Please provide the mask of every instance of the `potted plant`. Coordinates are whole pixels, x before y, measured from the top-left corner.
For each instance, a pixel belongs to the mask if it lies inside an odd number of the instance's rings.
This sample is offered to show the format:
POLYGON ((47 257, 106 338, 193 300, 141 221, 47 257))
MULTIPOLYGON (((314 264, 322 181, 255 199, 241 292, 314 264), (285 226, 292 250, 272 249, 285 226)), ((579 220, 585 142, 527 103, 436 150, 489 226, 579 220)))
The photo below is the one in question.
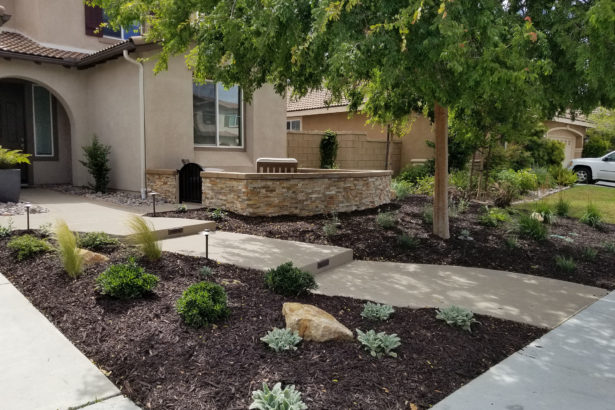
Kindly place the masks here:
POLYGON ((21 170, 18 165, 25 164, 31 164, 28 158, 31 154, 26 154, 19 150, 9 150, 0 146, 0 202, 18 202, 20 194, 21 184, 21 170))

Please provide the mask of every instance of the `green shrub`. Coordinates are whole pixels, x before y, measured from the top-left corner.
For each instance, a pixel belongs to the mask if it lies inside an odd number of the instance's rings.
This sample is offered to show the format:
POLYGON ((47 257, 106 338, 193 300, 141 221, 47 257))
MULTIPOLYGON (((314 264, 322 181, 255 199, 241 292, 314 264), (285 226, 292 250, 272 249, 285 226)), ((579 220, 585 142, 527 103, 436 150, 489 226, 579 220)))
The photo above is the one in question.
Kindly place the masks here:
POLYGON ((56 222, 55 234, 55 238, 58 244, 58 250, 64 269, 71 278, 75 279, 83 273, 83 255, 77 245, 77 239, 64 220, 56 222))
POLYGON ((320 159, 321 161, 320 168, 327 169, 332 169, 335 167, 335 163, 337 156, 338 148, 337 133, 331 130, 326 130, 320 142, 320 159))
POLYGON ((29 158, 32 154, 26 154, 19 150, 12 150, 0 147, 0 169, 7 169, 18 168, 20 164, 30 164, 29 158))
POLYGON ((181 213, 186 213, 188 210, 187 206, 184 204, 179 204, 176 209, 176 212, 181 213))
POLYGON ((590 247, 584 247, 582 250, 582 256, 584 260, 589 261, 594 261, 596 258, 598 254, 598 250, 590 247))
POLYGON ((333 213, 328 221, 323 225, 323 229, 325 236, 330 237, 337 235, 338 231, 338 226, 340 225, 340 221, 338 217, 337 218, 337 214, 333 213))
POLYGON ((449 186, 455 188, 466 198, 470 196, 472 191, 472 185, 470 179, 470 172, 463 170, 461 171, 455 171, 450 173, 448 178, 449 186))
POLYGON ((287 262, 273 269, 268 270, 265 274, 265 286, 274 292, 286 296, 296 296, 309 293, 309 291, 317 288, 316 282, 312 274, 293 266, 292 262, 287 262))
POLYGON ((260 340, 267 344, 269 348, 270 348, 276 352, 293 350, 297 350, 296 345, 300 343, 302 340, 297 331, 293 331, 285 328, 283 329, 274 328, 273 330, 267 332, 265 336, 260 338, 260 340))
POLYGON ((119 245, 119 240, 110 236, 106 233, 102 232, 89 232, 78 236, 78 246, 81 248, 88 249, 93 251, 97 251, 102 250, 108 247, 114 247, 119 245))
POLYGON ((510 216, 505 210, 495 207, 491 208, 485 207, 483 214, 480 215, 479 219, 479 223, 484 226, 497 227, 502 223, 510 220, 510 216))
POLYGON ((425 205, 423 209, 422 216, 424 223, 431 225, 433 222, 433 206, 431 205, 425 205))
POLYGON ((397 237, 397 245, 404 249, 413 249, 417 248, 420 244, 420 240, 416 237, 407 235, 407 234, 403 233, 397 237))
POLYGON ((606 241, 608 242, 604 242, 603 245, 604 248, 608 253, 615 254, 615 241, 606 241))
POLYGON ((577 182, 577 176, 575 172, 564 168, 560 165, 549 167, 549 171, 557 185, 562 186, 571 186, 577 182))
POLYGON ((51 245, 46 241, 27 234, 12 239, 8 242, 7 246, 16 256, 19 261, 31 258, 38 254, 48 252, 52 250, 51 245))
POLYGON ((557 184, 554 178, 549 171, 549 169, 544 167, 540 167, 534 168, 532 170, 536 176, 537 180, 538 187, 545 189, 552 188, 556 188, 557 184))
POLYGON ((131 229, 132 233, 129 238, 139 249, 143 256, 151 260, 158 260, 162 255, 162 251, 161 246, 153 229, 153 226, 142 217, 137 215, 132 215, 128 222, 129 228, 131 229))
POLYGON ((424 176, 426 177, 419 178, 416 182, 413 189, 413 193, 419 195, 426 195, 433 196, 435 183, 435 176, 424 176))
POLYGON ((471 333, 471 325, 478 322, 474 317, 474 313, 467 309, 453 305, 447 307, 436 310, 436 319, 445 321, 448 325, 458 327, 471 333))
POLYGON ((592 203, 588 203, 587 207, 585 212, 580 219, 580 223, 581 222, 590 226, 597 229, 602 227, 602 215, 598 208, 592 203))
POLYGON ((505 238, 504 242, 507 248, 512 250, 518 248, 518 238, 515 236, 510 236, 505 238))
POLYGON ((147 294, 152 292, 160 280, 156 276, 145 272, 145 269, 141 267, 135 262, 134 258, 129 258, 127 263, 121 264, 115 264, 109 267, 97 277, 96 282, 97 288, 101 294, 120 299, 132 299, 139 298, 147 294))
POLYGON ((540 201, 535 204, 534 208, 534 212, 540 214, 545 224, 551 224, 555 222, 555 214, 553 210, 549 204, 543 201, 540 201))
POLYGON ((519 189, 513 182, 504 180, 502 181, 493 183, 490 188, 491 192, 494 202, 495 206, 501 208, 506 208, 510 206, 513 200, 519 197, 520 193, 519 189))
POLYGON ((394 227, 397 223, 397 215, 393 212, 379 212, 376 217, 376 221, 379 226, 384 229, 390 229, 394 227))
POLYGON ((414 192, 412 184, 406 181, 402 180, 394 180, 391 184, 391 188, 395 193, 396 199, 402 200, 408 197, 414 192))
POLYGON ((225 219, 226 215, 226 214, 222 209, 218 208, 211 212, 210 217, 215 221, 220 221, 225 219))
POLYGON ((361 316, 369 320, 379 320, 381 321, 389 319, 390 315, 394 313, 394 309, 391 305, 383 304, 379 304, 370 302, 366 302, 362 311, 361 316))
POLYGON ((535 175, 531 169, 524 169, 519 171, 509 170, 504 170, 499 172, 496 176, 496 182, 506 182, 513 185, 518 191, 520 195, 522 195, 530 191, 537 189, 538 185, 538 180, 536 174, 535 175))
POLYGON ((400 173, 397 178, 397 180, 404 181, 411 184, 416 184, 419 179, 430 176, 433 176, 435 172, 434 163, 429 162, 419 165, 409 165, 404 168, 400 173))
POLYGON ((547 236, 548 232, 547 226, 538 219, 527 214, 522 214, 519 219, 519 232, 522 236, 527 237, 539 241, 545 240, 547 236))
POLYGON ((99 142, 98 138, 95 134, 91 144, 82 147, 84 153, 85 161, 80 159, 80 163, 87 168, 89 173, 94 179, 94 185, 90 185, 95 191, 105 193, 110 180, 109 176, 111 169, 109 165, 109 159, 111 147, 103 144, 99 142))
POLYGON ((366 332, 356 329, 357 334, 357 338, 361 343, 370 353, 373 357, 380 358, 386 355, 393 357, 397 357, 397 353, 393 352, 393 350, 401 345, 400 338, 395 334, 388 334, 384 332, 376 333, 373 329, 366 332))
POLYGON ((608 136, 597 133, 593 133, 583 145, 582 158, 595 158, 602 157, 615 148, 611 140, 608 136))
POLYGON ((13 221, 10 217, 7 224, 8 225, 0 225, 0 238, 3 238, 8 237, 12 234, 13 228, 13 221))
POLYGON ((563 196, 560 195, 558 200, 555 206, 555 212, 558 216, 563 217, 564 217, 568 216, 570 209, 571 205, 570 202, 563 199, 563 196))
POLYGON ((469 230, 467 229, 463 229, 460 231, 460 235, 458 237, 459 239, 468 241, 472 241, 473 239, 469 230))
POLYGON ((48 222, 50 223, 46 223, 39 225, 38 230, 40 235, 46 238, 52 237, 53 233, 53 228, 52 223, 48 222))
POLYGON ((304 410, 308 408, 301 399, 301 393, 295 390, 294 385, 286 386, 283 390, 281 387, 281 383, 276 383, 272 390, 269 389, 267 384, 263 382, 263 388, 252 392, 252 397, 253 401, 248 409, 265 410, 304 410))
POLYGON ((229 313, 227 305, 227 296, 223 287, 217 284, 209 282, 200 282, 189 287, 178 300, 176 306, 177 311, 187 325, 192 327, 199 328, 218 321, 227 317, 229 313))
POLYGON ((205 280, 213 275, 213 271, 210 267, 206 266, 203 266, 199 271, 200 274, 205 280))
POLYGON ((557 267, 562 271, 568 273, 573 272, 576 268, 576 264, 573 258, 559 255, 555 255, 555 262, 557 267))

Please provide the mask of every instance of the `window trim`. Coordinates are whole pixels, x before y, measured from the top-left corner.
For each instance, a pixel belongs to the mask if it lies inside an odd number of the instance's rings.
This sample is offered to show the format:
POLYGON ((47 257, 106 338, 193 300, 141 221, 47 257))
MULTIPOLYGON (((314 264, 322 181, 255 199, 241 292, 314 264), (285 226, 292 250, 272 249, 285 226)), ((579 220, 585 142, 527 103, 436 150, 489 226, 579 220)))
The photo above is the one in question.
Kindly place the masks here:
MULTIPOLYGON (((241 139, 241 145, 231 146, 220 146, 220 119, 219 108, 218 87, 221 83, 211 81, 207 81, 205 84, 215 84, 215 93, 216 127, 216 144, 198 144, 194 142, 194 130, 193 133, 193 145, 195 149, 204 150, 212 149, 217 150, 246 151, 246 145, 245 122, 244 113, 244 107, 243 90, 238 85, 239 93, 239 115, 240 123, 238 127, 241 139)), ((194 129, 194 103, 193 105, 193 131, 194 129)), ((195 84, 193 80, 193 87, 195 84)), ((199 85, 205 85, 203 84, 196 84, 199 85)), ((193 99, 194 97, 194 91, 193 93, 193 99)))
POLYGON ((53 97, 51 93, 44 87, 34 84, 33 83, 31 92, 32 94, 32 122, 33 126, 32 130, 33 134, 33 149, 34 157, 43 158, 55 158, 55 128, 53 104, 53 97), (51 144, 51 154, 37 154, 36 115, 35 97, 34 94, 36 87, 43 89, 48 93, 49 97, 50 123, 50 128, 51 134, 50 138, 51 144))
POLYGON ((287 127, 286 131, 297 132, 301 132, 302 130, 302 118, 287 118, 286 123, 287 121, 287 127), (299 124, 299 129, 297 130, 293 130, 291 125, 289 129, 289 124, 293 122, 298 120, 299 124))

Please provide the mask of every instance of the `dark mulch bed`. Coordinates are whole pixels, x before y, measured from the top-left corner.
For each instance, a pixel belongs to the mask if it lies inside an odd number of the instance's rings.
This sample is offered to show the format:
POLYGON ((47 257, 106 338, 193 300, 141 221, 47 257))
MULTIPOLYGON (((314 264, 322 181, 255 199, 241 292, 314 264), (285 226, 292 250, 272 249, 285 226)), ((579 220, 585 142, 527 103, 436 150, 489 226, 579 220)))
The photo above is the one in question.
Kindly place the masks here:
MULTIPOLYGON (((434 309, 398 309, 393 318, 385 323, 370 323, 361 318, 362 301, 338 297, 312 296, 288 299, 274 294, 264 288, 261 272, 208 262, 215 272, 213 279, 227 289, 232 315, 216 327, 197 330, 185 327, 174 310, 175 302, 188 286, 200 280, 198 270, 207 262, 202 259, 165 253, 160 262, 144 264, 149 272, 159 275, 161 281, 152 297, 134 301, 119 301, 100 296, 94 291, 94 278, 105 266, 90 269, 79 279, 73 282, 63 273, 56 255, 47 254, 28 261, 16 262, 9 253, 4 238, 0 243, 0 269, 88 358, 109 374, 110 379, 129 397, 145 409, 246 409, 251 400, 251 392, 261 386, 262 382, 293 384, 303 393, 304 400, 311 409, 409 409, 411 402, 425 409, 544 333, 543 329, 482 316, 471 334, 436 321, 434 309), (298 351, 288 354, 276 354, 267 349, 258 339, 274 326, 283 327, 282 303, 291 300, 316 305, 333 314, 351 329, 371 329, 397 333, 402 341, 398 358, 373 359, 362 349, 358 342, 302 343, 298 351)), ((108 252, 112 262, 124 260, 129 252, 123 248, 108 252)))
MULTIPOLYGON (((510 250, 505 244, 505 238, 517 235, 512 225, 496 228, 482 226, 477 221, 484 208, 478 204, 472 204, 467 212, 450 218, 451 240, 443 241, 431 233, 432 226, 425 223, 422 217, 424 206, 431 203, 431 198, 423 196, 412 196, 404 200, 398 201, 374 209, 337 214, 341 224, 337 235, 327 238, 322 227, 330 220, 328 216, 299 217, 293 216, 267 217, 249 217, 231 213, 218 223, 218 229, 222 230, 304 242, 341 246, 353 249, 355 259, 367 260, 466 266, 496 269, 548 277, 615 290, 615 254, 604 251, 604 243, 615 240, 615 225, 607 225, 600 231, 569 218, 559 218, 550 229, 550 234, 568 237, 572 243, 560 238, 552 237, 540 242, 530 239, 518 238, 518 247, 510 250), (387 211, 396 211, 399 221, 395 229, 385 230, 376 225, 376 214, 387 211), (554 255, 572 256, 577 264, 576 271, 569 273, 563 272, 556 267, 554 255), (420 239, 420 245, 413 249, 405 249, 397 244, 397 238, 402 232, 420 239), (600 251, 594 261, 583 260, 583 247, 591 247, 600 251), (463 230, 468 230, 473 241, 463 240, 459 238, 463 230)), ((172 212, 160 213, 159 216, 201 219, 211 219, 210 210, 198 209, 182 213, 172 212)))

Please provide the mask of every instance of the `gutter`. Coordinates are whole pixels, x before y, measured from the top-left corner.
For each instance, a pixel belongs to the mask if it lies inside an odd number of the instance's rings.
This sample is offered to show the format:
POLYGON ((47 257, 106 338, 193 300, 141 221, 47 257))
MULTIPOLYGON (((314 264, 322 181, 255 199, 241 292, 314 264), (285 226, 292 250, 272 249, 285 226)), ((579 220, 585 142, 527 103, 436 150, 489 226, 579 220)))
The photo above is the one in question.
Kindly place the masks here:
POLYGON ((146 199, 147 193, 145 174, 146 164, 145 151, 145 121, 144 98, 144 71, 142 63, 128 56, 128 50, 124 49, 123 54, 124 59, 130 63, 137 66, 139 70, 139 105, 140 139, 140 182, 141 188, 140 190, 142 199, 146 199))

